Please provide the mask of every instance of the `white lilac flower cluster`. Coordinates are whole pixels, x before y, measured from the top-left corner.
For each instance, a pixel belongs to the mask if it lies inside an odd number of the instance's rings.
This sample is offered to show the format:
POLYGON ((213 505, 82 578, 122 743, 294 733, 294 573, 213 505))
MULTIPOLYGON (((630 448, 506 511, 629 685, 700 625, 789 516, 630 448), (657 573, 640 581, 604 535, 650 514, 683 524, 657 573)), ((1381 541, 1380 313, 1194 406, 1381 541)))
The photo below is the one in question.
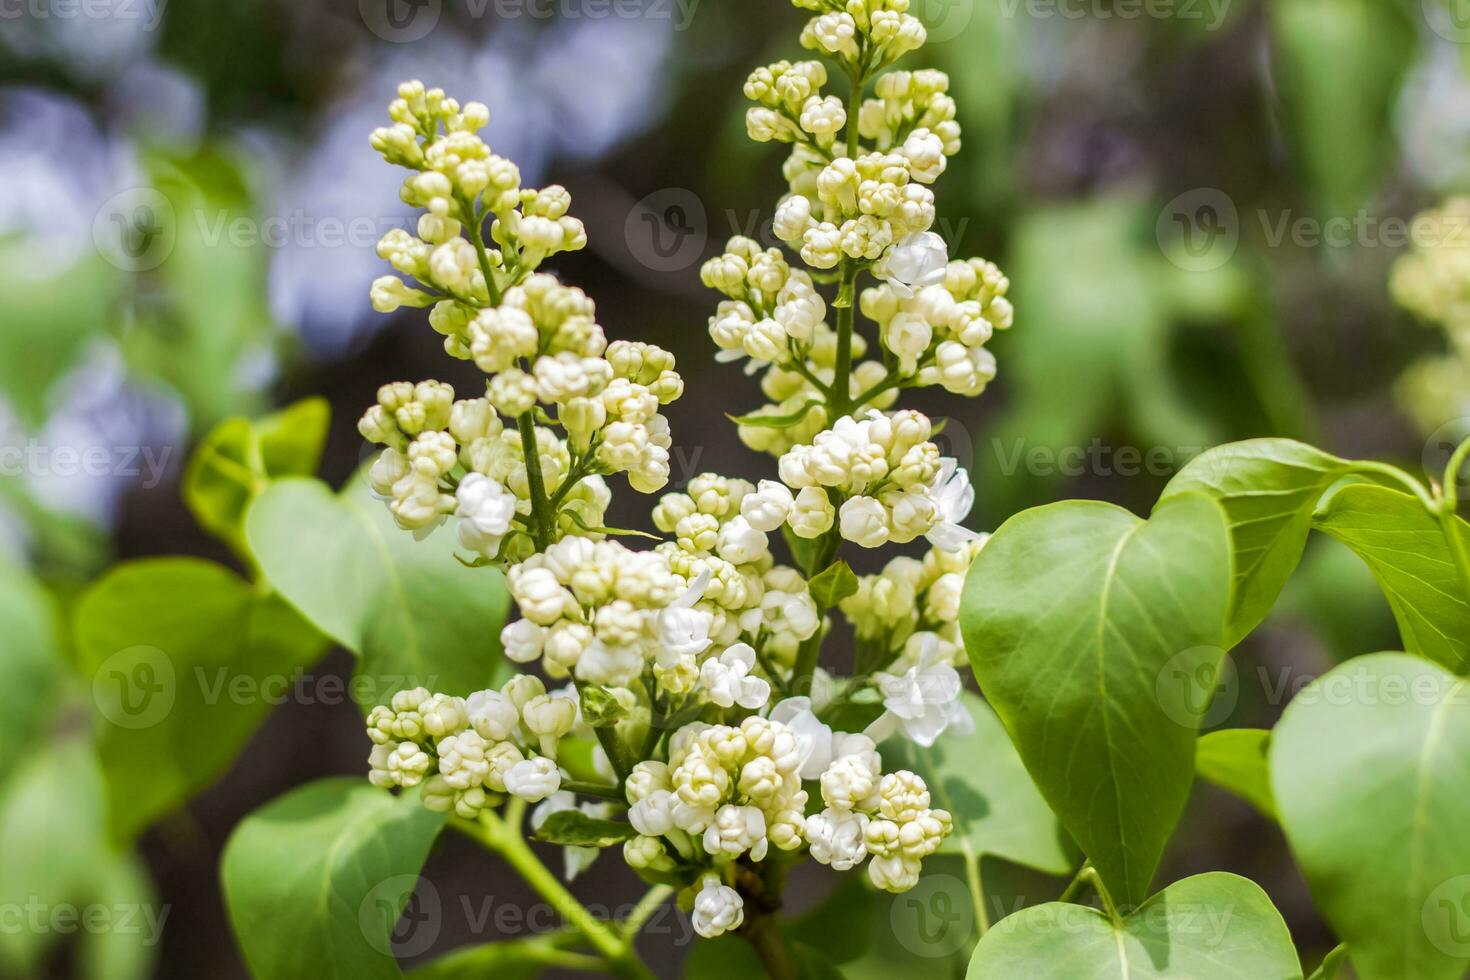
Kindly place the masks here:
POLYGON ((416 289, 389 275, 373 286, 373 304, 381 311, 434 304, 428 319, 452 356, 472 361, 489 376, 483 397, 455 402, 452 388, 434 381, 386 385, 358 426, 366 439, 386 447, 371 472, 371 484, 406 530, 430 531, 452 513, 460 517, 460 543, 487 559, 510 558, 578 530, 600 527, 609 496, 600 476, 622 472, 640 492, 656 492, 669 480, 670 430, 660 410, 684 392, 672 355, 651 344, 607 341, 590 297, 535 269, 549 256, 586 245, 582 224, 567 214, 570 198, 563 188, 523 189, 515 165, 491 153, 476 132, 489 118, 482 104, 459 105, 438 90, 410 81, 389 108, 395 124, 375 131, 371 142, 387 161, 414 171, 402 188, 405 202, 425 208, 416 237, 399 228, 383 236, 378 253, 425 288, 416 289), (533 504, 543 494, 552 512, 538 513, 533 504), (486 246, 481 229, 488 219, 493 247, 486 246), (517 545, 508 557, 501 550, 508 539, 517 545), (517 420, 508 429, 500 417, 517 420))
POLYGON ((896 736, 924 745, 973 723, 961 702, 963 653, 956 624, 963 577, 984 539, 961 525, 975 498, 966 473, 940 452, 927 416, 894 407, 900 389, 928 385, 976 395, 996 373, 986 342, 1013 319, 1004 275, 985 260, 953 262, 936 234, 934 184, 960 145, 954 105, 942 72, 887 70, 925 39, 905 0, 796 0, 813 14, 802 44, 834 61, 847 81, 845 99, 826 91, 828 71, 819 61, 777 62, 749 76, 751 136, 792 144, 772 247, 739 235, 702 268, 702 281, 725 296, 709 325, 721 362, 746 360, 771 404, 736 421, 747 445, 778 457, 778 480, 747 481, 705 472, 656 501, 651 521, 664 538, 643 551, 624 546, 604 523, 612 494, 603 476, 623 472, 637 491, 655 493, 669 480, 670 429, 660 410, 684 390, 671 355, 653 345, 606 341, 589 297, 536 269, 550 255, 585 244, 562 189, 522 190, 513 164, 493 156, 475 134, 485 114, 411 82, 372 141, 388 160, 413 170, 403 196, 426 209, 416 236, 389 234, 380 251, 421 289, 391 278, 373 287, 378 307, 426 306, 449 355, 472 361, 489 376, 483 396, 463 399, 439 382, 387 384, 359 428, 383 449, 368 478, 403 528, 426 534, 453 515, 462 546, 503 569, 517 610, 500 635, 507 660, 570 686, 553 694, 530 672, 467 698, 409 690, 370 714, 370 779, 380 787, 420 787, 426 805, 475 821, 507 796, 537 803, 532 828, 564 828, 584 819, 624 823, 564 837, 569 873, 595 856, 587 841, 625 838, 624 859, 650 881, 678 884, 700 935, 719 936, 768 911, 760 865, 800 851, 840 871, 865 865, 873 885, 895 892, 910 889, 953 825, 914 772, 884 772, 877 744, 896 736), (855 632, 854 675, 835 679, 819 667, 822 642, 839 610, 855 632), (856 577, 841 553, 924 539, 932 546, 922 559, 896 558, 878 575, 856 577), (859 310, 876 325, 876 343, 854 329, 859 310), (773 552, 779 532, 791 563, 773 552))
POLYGON ((388 705, 375 707, 367 716, 367 732, 373 744, 369 759, 369 780, 376 786, 409 788, 421 785, 424 806, 470 819, 509 795, 534 803, 559 791, 562 777, 556 761, 558 743, 579 721, 576 698, 565 692, 548 693, 539 678, 518 674, 499 690, 484 690, 462 698, 431 692, 422 687, 397 693, 388 705))
MULTIPOLYGON (((681 862, 721 869, 745 855, 759 863, 773 847, 784 852, 807 846, 814 860, 848 871, 872 855, 867 872, 876 886, 893 891, 905 891, 917 882, 922 858, 934 853, 953 827, 950 813, 932 807, 924 779, 906 770, 884 775, 874 742, 863 734, 832 733, 805 711, 810 724, 803 732, 771 717, 749 716, 737 726, 691 723, 671 737, 668 762, 646 761, 637 765, 625 784, 630 821, 639 834, 625 843, 624 856, 632 867, 670 872, 681 862), (803 780, 817 781, 825 809, 807 817, 808 794, 803 780)), ((735 889, 719 884, 718 874, 706 875, 695 903, 694 927, 708 938, 739 926, 743 918, 743 900, 735 889)))
POLYGON ((797 537, 811 539, 825 535, 835 526, 842 539, 866 548, 911 541, 924 535, 933 545, 955 551, 976 535, 958 524, 969 514, 974 495, 966 474, 951 457, 941 457, 937 446, 930 440, 932 425, 925 415, 907 409, 888 415, 871 409, 860 418, 843 417, 831 428, 820 432, 810 445, 797 445, 781 456, 778 467, 782 482, 762 481, 756 493, 741 501, 747 521, 760 530, 773 530, 785 523, 797 537))
POLYGON ((792 667, 798 647, 821 629, 822 619, 800 571, 777 563, 770 552, 769 522, 747 518, 744 509, 757 490, 750 482, 704 473, 691 481, 684 492, 663 495, 653 513, 654 526, 676 538, 673 544, 658 547, 687 578, 708 573, 709 583, 699 603, 680 615, 680 625, 667 613, 663 625, 660 663, 655 670, 664 689, 680 694, 688 689, 697 670, 699 683, 715 703, 730 708, 731 684, 745 692, 742 704, 753 709, 765 705, 748 702, 765 683, 749 677, 758 645, 769 666, 784 674, 792 667), (710 636, 714 648, 702 662, 696 662, 688 636, 710 636))
POLYGON ((1439 429, 1445 422, 1470 416, 1470 197, 1451 197, 1439 207, 1423 212, 1413 220, 1412 249, 1393 264, 1390 287, 1396 302, 1424 322, 1444 329, 1448 339, 1448 352, 1422 358, 1410 366, 1398 383, 1399 396, 1425 433, 1439 429))
MULTIPOLYGON (((837 334, 826 321, 827 306, 808 272, 792 268, 778 248, 763 249, 754 240, 739 235, 730 239, 723 254, 708 261, 701 270, 703 282, 726 296, 709 322, 709 333, 719 349, 715 359, 725 362, 748 358, 748 371, 765 369, 761 389, 771 404, 745 422, 737 422, 740 439, 753 449, 778 454, 817 435, 830 421, 824 398, 834 380, 838 355, 837 334)), ((851 337, 851 356, 861 359, 851 370, 848 382, 848 397, 882 408, 892 405, 898 394, 892 387, 879 391, 888 371, 880 360, 861 360, 868 348, 861 336, 851 337)))
POLYGON ((883 345, 896 359, 895 376, 908 386, 940 385, 948 392, 968 396, 979 395, 996 374, 995 356, 985 346, 996 329, 1010 328, 1014 312, 1005 294, 1010 283, 994 264, 978 258, 945 264, 937 281, 913 289, 896 280, 863 291, 861 298, 861 311, 878 325, 883 345))

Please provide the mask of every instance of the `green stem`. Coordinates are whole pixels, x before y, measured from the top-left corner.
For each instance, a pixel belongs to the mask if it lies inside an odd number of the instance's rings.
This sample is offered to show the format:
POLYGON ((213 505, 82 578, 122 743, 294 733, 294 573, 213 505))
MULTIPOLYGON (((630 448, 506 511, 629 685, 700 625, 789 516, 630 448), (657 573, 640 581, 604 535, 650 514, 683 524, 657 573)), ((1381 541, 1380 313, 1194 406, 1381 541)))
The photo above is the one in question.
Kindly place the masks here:
POLYGON ((853 407, 851 391, 852 343, 855 309, 853 295, 857 274, 857 264, 849 259, 844 259, 841 265, 841 282, 837 305, 836 323, 837 345, 833 380, 828 393, 829 415, 828 424, 849 413, 853 407))
POLYGON ((898 376, 896 371, 891 371, 886 377, 855 397, 853 401, 854 410, 860 409, 886 391, 900 386, 901 380, 898 376))
POLYGON ((1350 467, 1354 472, 1379 474, 1400 484, 1414 494, 1431 513, 1435 513, 1439 505, 1431 493, 1424 487, 1422 483, 1403 470, 1389 464, 1373 461, 1354 461, 1350 467))
POLYGON ((666 885, 657 885, 650 889, 637 904, 622 924, 622 934, 630 944, 653 913, 674 893, 674 887, 666 885))
POLYGON ((1076 874, 1057 900, 1064 903, 1072 900, 1088 880, 1088 874, 1092 868, 1091 861, 1084 861, 1076 874))
POLYGON ((1108 916, 1115 924, 1120 925, 1123 918, 1096 868, 1088 866, 1085 874, 1100 899, 1108 916))
MULTIPOLYGON (((617 734, 615 726, 595 726, 594 732, 617 776, 620 787, 637 760, 629 759, 628 748, 617 734)), ((582 695, 583 685, 573 677, 573 682, 578 692, 579 699, 582 695)))
POLYGON ((532 509, 532 536, 538 551, 543 551, 551 544, 554 531, 554 515, 550 513, 549 501, 546 494, 532 413, 528 411, 518 416, 517 421, 527 473, 527 479, 532 509))
POLYGON ((771 980, 797 980, 799 975, 775 914, 765 914, 747 918, 747 925, 742 934, 755 950, 764 965, 767 977, 771 980))
POLYGON ((591 913, 538 858, 521 835, 519 816, 525 808, 512 803, 504 819, 491 810, 482 811, 479 821, 456 820, 455 825, 505 859, 520 876, 549 903, 568 925, 580 932, 607 962, 607 967, 625 980, 652 980, 653 976, 638 960, 628 941, 591 913))
MULTIPOLYGON (((811 695, 811 679, 819 660, 824 631, 819 627, 813 635, 802 643, 798 650, 790 683, 787 690, 790 695, 811 695)), ((808 582, 836 561, 841 539, 838 528, 834 525, 821 540, 821 546, 814 556, 811 567, 805 570, 808 582)))
POLYGON ((575 780, 567 780, 562 782, 561 789, 577 794, 621 802, 626 800, 623 792, 618 786, 575 780))
POLYGON ((1451 456, 1443 476, 1443 487, 1442 492, 1451 513, 1457 512, 1459 503, 1458 494, 1458 481, 1460 473, 1470 458, 1470 439, 1466 439, 1457 448, 1451 456))
POLYGON ((981 869, 981 855, 976 853, 968 837, 961 837, 961 846, 966 867, 967 881, 975 911, 978 932, 981 937, 989 930, 991 924, 984 891, 981 869))
POLYGON ((475 249, 479 265, 486 282, 486 287, 492 308, 500 305, 502 294, 488 259, 488 254, 484 244, 482 227, 483 217, 470 202, 461 197, 459 201, 471 243, 475 249))

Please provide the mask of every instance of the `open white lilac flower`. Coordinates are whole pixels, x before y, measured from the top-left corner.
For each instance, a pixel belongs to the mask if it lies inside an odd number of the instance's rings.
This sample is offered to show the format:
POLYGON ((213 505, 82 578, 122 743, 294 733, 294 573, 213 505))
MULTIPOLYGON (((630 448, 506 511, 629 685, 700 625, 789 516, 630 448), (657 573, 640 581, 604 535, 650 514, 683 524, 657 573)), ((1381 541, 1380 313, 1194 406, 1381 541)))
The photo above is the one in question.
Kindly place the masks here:
MULTIPOLYGON (((547 883, 522 835, 526 805, 536 837, 563 846, 568 877, 615 843, 629 866, 659 888, 676 887, 699 935, 768 936, 784 867, 807 857, 895 892, 911 888, 954 825, 916 772, 886 769, 879 740, 902 737, 923 745, 966 727, 957 610, 965 573, 985 539, 964 527, 975 493, 955 460, 941 455, 929 417, 894 405, 903 389, 937 385, 954 394, 977 395, 996 374, 986 342, 1013 322, 1006 277, 986 260, 952 261, 936 233, 934 184, 961 143, 944 73, 893 68, 926 37, 906 0, 797 0, 814 13, 801 38, 818 60, 773 63, 749 75, 747 132, 790 147, 774 229, 783 249, 738 236, 701 268, 701 280, 723 295, 708 325, 718 361, 746 360, 768 404, 736 421, 741 440, 778 461, 759 483, 706 471, 668 490, 673 434, 664 410, 684 393, 672 354, 646 342, 607 339, 591 298, 541 268, 559 253, 584 248, 587 236, 563 187, 523 188, 518 168, 481 140, 487 110, 410 81, 370 141, 389 163, 406 169, 402 199, 422 211, 415 227, 385 234, 377 251, 395 270, 372 287, 379 310, 424 309, 447 354, 484 372, 483 392, 467 399, 437 380, 385 384, 358 429, 381 449, 368 480, 401 528, 424 536, 453 516, 463 563, 500 569, 514 607, 499 636, 512 677, 482 691, 402 691, 368 716, 370 782, 407 793, 505 856, 564 911, 577 900, 547 883), (619 481, 654 499, 651 544, 606 520, 619 481), (852 676, 834 676, 821 666, 824 643, 845 618, 859 649, 852 676), (894 557, 879 575, 856 576, 846 563, 858 552, 927 539, 922 557, 894 557), (828 84, 832 77, 852 79, 851 99, 828 84)), ((643 977, 628 937, 574 914, 569 921, 614 973, 643 977)), ((781 956, 757 943, 768 969, 781 976, 781 956)))
POLYGON ((901 299, 911 299, 921 288, 942 283, 949 260, 948 247, 939 235, 931 231, 913 232, 887 249, 873 271, 901 299))

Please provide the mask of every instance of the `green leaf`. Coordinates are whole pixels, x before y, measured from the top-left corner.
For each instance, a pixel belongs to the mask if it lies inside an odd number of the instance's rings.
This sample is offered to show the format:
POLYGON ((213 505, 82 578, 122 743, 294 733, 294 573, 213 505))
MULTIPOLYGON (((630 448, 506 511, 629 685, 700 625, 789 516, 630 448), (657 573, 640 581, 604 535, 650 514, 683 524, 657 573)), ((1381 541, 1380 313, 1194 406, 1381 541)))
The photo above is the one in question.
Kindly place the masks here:
POLYGON ((1470 793, 1470 700, 1466 681, 1423 659, 1400 653, 1381 653, 1353 659, 1310 684, 1290 703, 1273 734, 1270 755, 1272 783, 1278 811, 1291 848, 1322 914, 1351 951, 1352 964, 1362 980, 1460 980, 1470 963, 1470 793))
MULTIPOLYGON (((114 928, 98 931, 81 928, 77 956, 92 977, 140 980, 151 972, 168 909, 159 905, 137 860, 112 849, 107 839, 105 791, 97 761, 85 739, 74 735, 38 749, 23 760, 0 792, 0 908, 17 909, 40 907, 45 910, 100 908, 114 928)), ((47 976, 46 959, 65 936, 53 929, 16 928, 14 923, 0 931, 0 976, 47 976)))
POLYGON ((618 844, 638 834, 629 823, 593 818, 577 810, 563 810, 551 813, 536 831, 535 835, 538 840, 548 843, 561 845, 603 848, 618 844))
POLYGON ((793 533, 788 524, 782 524, 781 531, 791 553, 794 563, 798 568, 805 569, 810 567, 820 543, 820 539, 803 538, 793 533))
POLYGON ((531 980, 552 964, 559 950, 552 937, 535 937, 523 939, 504 939, 454 950, 406 974, 413 980, 531 980))
POLYGON ((182 478, 182 496, 201 527, 229 545, 238 556, 248 558, 243 525, 245 512, 251 501, 276 478, 314 475, 320 461, 330 419, 330 409, 325 399, 309 398, 254 422, 244 418, 232 418, 221 423, 204 438, 190 459, 182 478))
POLYGON ((1348 950, 1346 944, 1337 947, 1330 951, 1321 964, 1306 980, 1334 980, 1348 961, 1348 950))
POLYGON ((98 715, 98 749, 110 796, 113 831, 119 841, 128 840, 213 782, 231 763, 276 703, 289 697, 301 671, 317 661, 326 650, 325 639, 274 594, 262 593, 223 567, 199 559, 161 558, 118 565, 81 596, 74 615, 78 667, 90 681, 98 715))
POLYGON ((470 569, 454 560, 455 535, 445 527, 421 541, 397 527, 385 506, 369 497, 365 485, 355 480, 338 496, 317 480, 288 479, 276 482, 251 506, 245 525, 251 549, 271 584, 318 628, 361 658, 354 690, 363 706, 385 702, 396 690, 421 686, 461 697, 491 686, 502 664, 498 635, 509 604, 502 574, 492 569, 470 569))
POLYGON ((741 426, 763 428, 788 428, 801 422, 812 409, 824 403, 819 398, 807 402, 795 411, 786 414, 756 413, 739 416, 727 414, 727 418, 741 426))
MULTIPOLYGON (((0 391, 26 429, 38 430, 46 419, 55 385, 83 358, 89 340, 114 321, 122 276, 96 251, 90 250, 51 279, 30 278, 5 291, 0 300, 0 320, 6 327, 0 334, 0 391)), ((12 241, 0 242, 0 256, 13 263, 27 262, 30 269, 41 268, 22 253, 25 247, 12 241)))
POLYGON ((581 688, 579 693, 580 707, 583 720, 591 727, 598 728, 612 727, 629 715, 628 709, 606 687, 590 684, 581 688))
POLYGON ((1209 733, 1201 737, 1197 746, 1196 769, 1199 776, 1247 801, 1265 816, 1276 820, 1275 806, 1271 793, 1269 768, 1267 756, 1271 733, 1261 729, 1227 729, 1209 733))
POLYGON ((1402 80, 1416 57, 1415 23, 1399 5, 1378 0, 1279 0, 1266 6, 1275 43, 1275 82, 1286 127, 1285 135, 1295 151, 1304 180, 1327 217, 1347 215, 1367 202, 1383 177, 1395 151, 1392 114, 1402 80), (1355 69, 1345 78, 1340 68, 1351 63, 1355 69))
MULTIPOLYGON (((1407 650, 1428 658, 1460 674, 1470 673, 1470 602, 1440 524, 1413 495, 1370 484, 1354 484, 1340 488, 1322 506, 1316 516, 1316 526, 1346 544, 1368 565, 1389 601, 1407 650)), ((1466 542, 1470 544, 1470 524, 1456 517, 1453 524, 1466 542)))
POLYGON ((810 580, 809 591, 819 611, 825 611, 836 606, 844 599, 857 593, 859 586, 858 578, 845 560, 838 560, 810 580))
POLYGON ((23 571, 0 563, 0 623, 4 624, 5 642, 0 645, 0 667, 6 680, 0 694, 0 740, 10 750, 0 755, 0 785, 15 766, 42 737, 61 703, 65 666, 60 652, 56 613, 51 599, 36 581, 23 571))
POLYGON ((975 723, 975 733, 963 736, 947 734, 927 749, 903 737, 892 738, 882 745, 883 758, 892 762, 891 768, 905 768, 920 774, 928 784, 936 806, 946 808, 955 818, 955 832, 943 842, 942 853, 963 853, 966 843, 973 856, 990 855, 1056 875, 1070 874, 1077 865, 1074 846, 1037 789, 994 711, 980 697, 965 691, 960 698, 975 723))
POLYGON ((967 575, 960 620, 976 679, 1005 725, 1043 797, 1095 865, 1120 903, 1142 902, 1166 842, 1183 811, 1193 779, 1196 734, 1224 654, 1220 646, 1229 603, 1231 574, 1229 535, 1223 509, 1204 494, 1182 494, 1160 504, 1147 523, 1121 508, 1097 502, 1071 501, 1030 510, 1011 518, 993 535, 967 575))
POLYGON ((318 978, 322 980, 371 980, 401 976, 394 954, 393 930, 418 881, 418 874, 446 818, 423 808, 416 793, 395 796, 356 778, 319 780, 288 793, 245 818, 228 841, 222 859, 223 888, 231 923, 251 974, 259 980, 318 978))
POLYGON ((1316 503, 1351 464, 1307 445, 1284 439, 1258 439, 1217 446, 1192 460, 1167 484, 1160 501, 1191 491, 1205 492, 1222 503, 1229 520, 1235 564, 1232 607, 1226 638, 1226 647, 1233 647, 1265 619, 1302 556, 1316 503))
POLYGON ((972 980, 1023 978, 1027 980, 1077 980, 1082 977, 1116 980, 1301 980, 1302 974, 1286 923, 1259 886, 1244 878, 1222 872, 1194 876, 1170 885, 1118 923, 1091 907, 1057 902, 1029 908, 1004 919, 984 935, 975 950, 966 976, 972 980))

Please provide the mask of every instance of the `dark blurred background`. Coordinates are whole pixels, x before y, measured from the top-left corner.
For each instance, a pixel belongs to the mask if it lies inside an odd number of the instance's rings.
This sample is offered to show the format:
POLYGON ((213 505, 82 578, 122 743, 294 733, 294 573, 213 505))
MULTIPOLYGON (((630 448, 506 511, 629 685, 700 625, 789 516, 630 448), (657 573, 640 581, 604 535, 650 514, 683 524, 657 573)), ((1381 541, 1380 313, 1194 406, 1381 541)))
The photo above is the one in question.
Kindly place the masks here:
MULTIPOLYGON (((380 317, 367 304, 378 235, 405 220, 396 174, 366 144, 399 80, 414 77, 491 106, 490 146, 519 163, 527 186, 564 183, 589 231, 589 249, 556 258, 555 271, 594 296, 609 337, 649 339, 674 351, 689 388, 673 409, 675 485, 706 469, 755 478, 772 464, 739 444, 724 414, 750 411, 762 401, 753 380, 713 362, 705 325, 717 297, 700 286, 697 266, 735 232, 769 241, 782 151, 746 140, 740 84, 753 66, 797 56, 802 13, 785 0, 236 0, 0 0, 0 447, 104 447, 114 466, 78 476, 54 459, 6 468, 0 491, 0 551, 64 602, 114 560, 177 553, 234 561, 197 527, 178 496, 178 472, 194 441, 218 421, 320 393, 335 413, 322 476, 340 484, 366 456, 354 423, 381 382, 435 377, 471 390, 478 372, 446 357, 420 313, 380 317)), ((1016 327, 992 341, 1000 378, 976 401, 925 391, 909 402, 947 420, 947 448, 971 466, 981 499, 971 525, 991 529, 1018 509, 1065 497, 1099 497, 1144 511, 1174 470, 1206 445, 1259 435, 1296 436, 1342 454, 1442 467, 1445 441, 1470 417, 1470 385, 1424 386, 1412 368, 1451 350, 1446 335, 1397 309, 1386 285, 1410 216, 1465 188, 1470 172, 1470 26, 1452 0, 912 0, 932 40, 911 62, 949 71, 965 143, 938 186, 941 231, 957 257, 986 256, 1011 275, 1016 327)), ((321 774, 361 774, 367 746, 354 707, 293 701, 278 708, 229 774, 140 842, 145 882, 169 913, 162 943, 124 968, 71 943, 0 930, 0 975, 243 977, 218 891, 218 850, 243 814, 321 774)), ((1269 726, 1296 686, 1343 657, 1398 645, 1391 618, 1366 571, 1348 554, 1319 540, 1273 619, 1239 650, 1210 720, 1217 727, 1269 726)), ((1261 881, 1308 950, 1332 945, 1274 827, 1237 801, 1202 784, 1159 879, 1224 868, 1261 881)), ((443 843, 425 873, 447 909, 487 897, 515 909, 528 897, 495 863, 456 838, 443 843)), ((616 908, 642 891, 613 855, 586 872, 578 890, 616 908)), ((485 927, 451 911, 411 963, 485 936, 485 927)), ((675 973, 688 933, 674 920, 644 943, 661 975, 675 973)), ((996 872, 998 901, 1049 899, 1062 883, 996 872)), ((645 527, 650 500, 619 491, 612 523, 645 527)), ((797 882, 796 906, 832 887, 822 873, 797 882)), ((352 659, 337 651, 322 669, 348 673, 352 659)))

